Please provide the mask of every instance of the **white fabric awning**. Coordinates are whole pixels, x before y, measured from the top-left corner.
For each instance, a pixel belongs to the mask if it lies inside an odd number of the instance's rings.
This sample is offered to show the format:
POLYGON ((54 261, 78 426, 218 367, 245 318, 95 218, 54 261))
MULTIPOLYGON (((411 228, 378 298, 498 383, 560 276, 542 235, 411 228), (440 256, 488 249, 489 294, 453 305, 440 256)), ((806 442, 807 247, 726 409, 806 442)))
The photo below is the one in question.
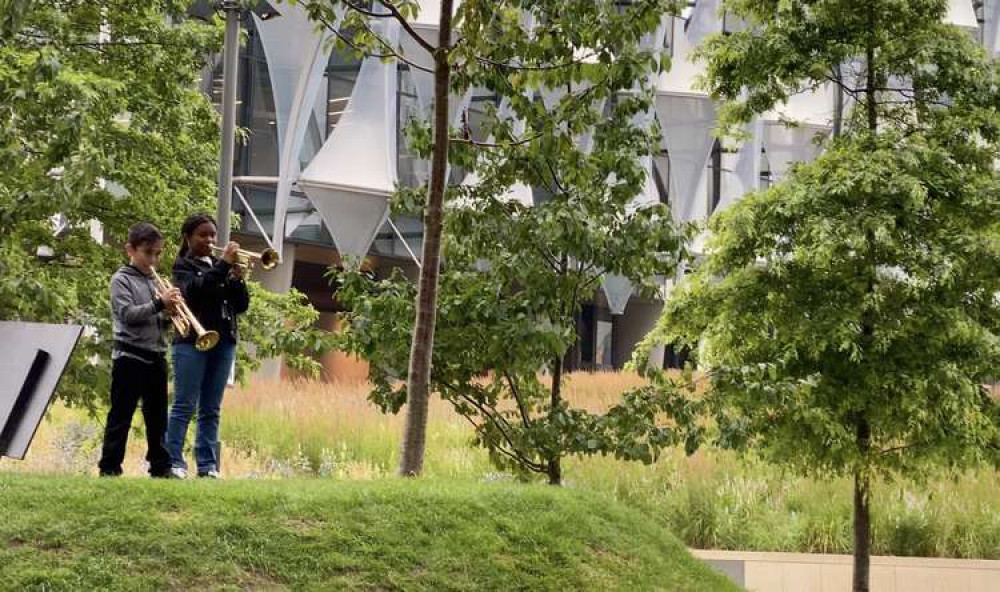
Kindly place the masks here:
MULTIPOLYGON (((389 201, 397 183, 396 118, 397 82, 396 61, 370 57, 364 60, 349 101, 338 123, 320 151, 299 177, 298 184, 312 202, 328 227, 341 254, 363 258, 388 215, 389 201)), ((383 19, 372 24, 373 29, 389 42, 395 44, 398 38, 398 23, 383 19)))
MULTIPOLYGON (((692 44, 685 30, 683 19, 672 17, 673 35, 673 56, 670 70, 660 75, 657 88, 656 109, 670 161, 670 199, 675 220, 690 221, 700 217, 698 194, 715 139, 712 133, 716 123, 716 109, 714 103, 707 94, 695 89, 695 81, 701 69, 690 58, 692 44)), ((692 32, 698 35, 707 34, 702 28, 697 28, 692 32)))
POLYGON ((670 200, 675 219, 682 221, 691 221, 698 218, 696 203, 699 197, 698 190, 705 175, 707 165, 715 139, 712 133, 716 122, 716 112, 714 103, 709 97, 693 94, 680 94, 658 93, 656 107, 670 161, 670 200))
POLYGON ((985 0, 983 11, 984 16, 983 33, 983 44, 987 51, 994 57, 1000 52, 1000 0, 985 0))
POLYGON ((758 189, 761 169, 762 124, 760 120, 755 120, 745 126, 743 130, 747 137, 741 143, 736 154, 724 154, 724 167, 720 200, 715 211, 722 211, 747 194, 758 189))
POLYGON ((608 304, 610 310, 613 315, 623 315, 633 291, 633 284, 629 279, 621 275, 615 274, 605 274, 602 279, 602 285, 608 304))
MULTIPOLYGON (((518 181, 511 185, 499 199, 505 202, 516 202, 530 208, 534 204, 532 188, 522 182, 518 181)), ((497 109, 497 117, 501 119, 513 119, 515 115, 505 97, 497 109)), ((481 182, 481 178, 476 171, 471 171, 462 182, 462 186, 471 187, 477 185, 481 182)), ((515 138, 524 135, 526 122, 515 118, 512 122, 512 131, 515 138)), ((487 139, 487 143, 495 143, 495 139, 492 135, 487 139)), ((460 207, 466 204, 458 203, 460 207)))
MULTIPOLYGON (((332 34, 329 30, 318 31, 301 5, 281 4, 281 16, 264 21, 253 15, 266 56, 275 108, 279 150, 278 181, 276 190, 272 244, 281 254, 284 237, 295 230, 286 227, 286 217, 291 186, 299 171, 299 158, 310 118, 315 113, 313 104, 321 88, 324 70, 330 56, 324 45, 332 34)), ((325 128, 325 121, 315 123, 325 128)))
POLYGON ((763 136, 763 145, 769 162, 772 181, 777 182, 785 176, 793 163, 798 162, 809 162, 815 159, 822 151, 822 146, 817 143, 817 136, 822 136, 829 133, 829 128, 824 126, 806 125, 795 127, 790 127, 778 122, 769 121, 764 123, 763 136))
POLYGON ((978 30, 979 24, 975 9, 972 0, 949 0, 948 9, 944 21, 949 24, 953 24, 962 28, 968 29, 973 31, 978 30))

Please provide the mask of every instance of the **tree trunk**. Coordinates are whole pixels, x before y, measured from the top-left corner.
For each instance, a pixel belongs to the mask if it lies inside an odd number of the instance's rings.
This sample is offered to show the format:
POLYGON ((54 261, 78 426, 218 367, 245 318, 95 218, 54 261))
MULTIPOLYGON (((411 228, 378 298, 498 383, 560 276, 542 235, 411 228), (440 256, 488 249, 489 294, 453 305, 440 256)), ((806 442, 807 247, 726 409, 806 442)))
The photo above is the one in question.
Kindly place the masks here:
POLYGON ((449 147, 448 126, 450 67, 448 60, 450 44, 453 0, 441 0, 438 45, 434 55, 435 77, 433 147, 430 183, 424 215, 424 237, 416 306, 414 333, 412 338, 407 385, 407 411, 399 472, 404 476, 416 476, 421 473, 426 442, 426 431, 430 385, 440 259, 441 238, 443 226, 443 202, 445 190, 449 147))
MULTIPOLYGON (((562 402, 561 395, 561 385, 563 362, 561 358, 556 358, 553 363, 553 369, 551 395, 550 402, 551 406, 550 411, 550 417, 558 409, 562 402)), ((561 455, 557 452, 553 452, 547 463, 547 472, 550 485, 561 485, 561 455)))
MULTIPOLYGON (((870 570, 870 543, 871 539, 870 522, 870 475, 863 467, 855 470, 854 481, 854 549, 853 592, 869 592, 870 570)), ((867 457, 870 452, 871 442, 871 427, 864 415, 859 415, 856 421, 856 437, 859 453, 862 458, 867 457)))
POLYGON ((870 484, 867 475, 856 471, 854 479, 854 545, 853 592, 869 592, 870 570, 870 521, 869 492, 870 484))

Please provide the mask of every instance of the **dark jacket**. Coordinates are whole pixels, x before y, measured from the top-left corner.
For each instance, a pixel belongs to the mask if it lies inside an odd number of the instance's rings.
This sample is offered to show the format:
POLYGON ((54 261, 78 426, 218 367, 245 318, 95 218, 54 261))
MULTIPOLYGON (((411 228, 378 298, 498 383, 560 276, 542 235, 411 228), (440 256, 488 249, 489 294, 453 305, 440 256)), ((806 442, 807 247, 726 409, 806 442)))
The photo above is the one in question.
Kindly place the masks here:
MULTIPOLYGON (((249 306, 249 295, 244 281, 229 277, 231 266, 223 260, 211 257, 212 265, 198 258, 187 256, 177 258, 172 269, 175 286, 179 288, 191 312, 206 329, 217 331, 221 340, 235 342, 238 338, 237 315, 246 312, 249 306)), ((174 343, 194 343, 196 336, 193 331, 185 338, 176 335, 174 343)))
POLYGON ((115 357, 121 350, 136 348, 145 351, 163 354, 166 350, 166 329, 169 322, 163 312, 163 303, 157 296, 155 285, 151 277, 146 275, 130 264, 120 268, 112 277, 110 284, 110 302, 113 315, 113 330, 115 357))

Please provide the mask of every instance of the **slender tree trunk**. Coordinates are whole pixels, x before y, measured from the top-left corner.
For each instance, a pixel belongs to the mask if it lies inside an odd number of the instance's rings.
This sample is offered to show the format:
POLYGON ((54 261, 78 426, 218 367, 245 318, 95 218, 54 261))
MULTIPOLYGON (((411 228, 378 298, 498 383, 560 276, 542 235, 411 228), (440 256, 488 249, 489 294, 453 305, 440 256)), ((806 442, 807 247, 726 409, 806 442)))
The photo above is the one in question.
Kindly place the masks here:
MULTIPOLYGON (((863 467, 855 470, 854 481, 854 524, 853 575, 852 588, 853 592, 870 592, 870 477, 863 467)), ((874 10, 869 4, 869 16, 870 36, 866 52, 866 116, 868 129, 873 136, 877 132, 876 75, 875 67, 874 10)), ((862 409, 856 419, 856 441, 859 456, 863 459, 870 453, 871 427, 862 409)), ((875 246, 873 233, 869 230, 866 234, 868 280, 865 294, 873 294, 875 290, 876 266, 874 252, 875 246)), ((863 346, 867 356, 872 354, 872 343, 874 336, 874 322, 866 310, 862 322, 863 346)))
MULTIPOLYGON (((563 367, 563 360, 557 357, 553 362, 553 367, 552 384, 550 402, 551 406, 550 415, 558 409, 562 402, 561 393, 561 383, 563 367)), ((548 459, 547 470, 550 485, 561 485, 562 476, 561 467, 561 456, 558 452, 554 452, 552 456, 548 459)))
MULTIPOLYGON (((858 469, 854 476, 854 549, 853 592, 870 592, 870 544, 871 540, 870 519, 870 481, 868 473, 858 469)), ((862 454, 867 454, 870 444, 870 427, 866 419, 859 419, 857 425, 857 436, 858 444, 862 454)))
POLYGON ((434 336, 443 216, 443 202, 445 189, 449 146, 448 125, 450 66, 448 62, 452 23, 452 0, 441 0, 438 45, 434 55, 435 77, 433 147, 430 184, 424 215, 424 236, 416 308, 415 325, 412 339, 407 384, 408 404, 399 472, 404 476, 416 476, 421 473, 426 442, 426 432, 434 336))

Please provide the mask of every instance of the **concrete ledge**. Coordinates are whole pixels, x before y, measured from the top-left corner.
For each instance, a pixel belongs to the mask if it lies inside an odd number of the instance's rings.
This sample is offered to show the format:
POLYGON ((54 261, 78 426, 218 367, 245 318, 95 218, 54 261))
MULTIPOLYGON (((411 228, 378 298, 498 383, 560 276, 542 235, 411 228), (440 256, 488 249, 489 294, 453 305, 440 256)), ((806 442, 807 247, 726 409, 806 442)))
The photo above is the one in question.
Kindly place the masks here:
MULTIPOLYGON (((849 592, 851 588, 852 557, 847 555, 806 554, 705 550, 692 549, 692 553, 752 592, 849 592)), ((1000 592, 1000 561, 907 557, 873 556, 871 560, 871 592, 1000 592)))

